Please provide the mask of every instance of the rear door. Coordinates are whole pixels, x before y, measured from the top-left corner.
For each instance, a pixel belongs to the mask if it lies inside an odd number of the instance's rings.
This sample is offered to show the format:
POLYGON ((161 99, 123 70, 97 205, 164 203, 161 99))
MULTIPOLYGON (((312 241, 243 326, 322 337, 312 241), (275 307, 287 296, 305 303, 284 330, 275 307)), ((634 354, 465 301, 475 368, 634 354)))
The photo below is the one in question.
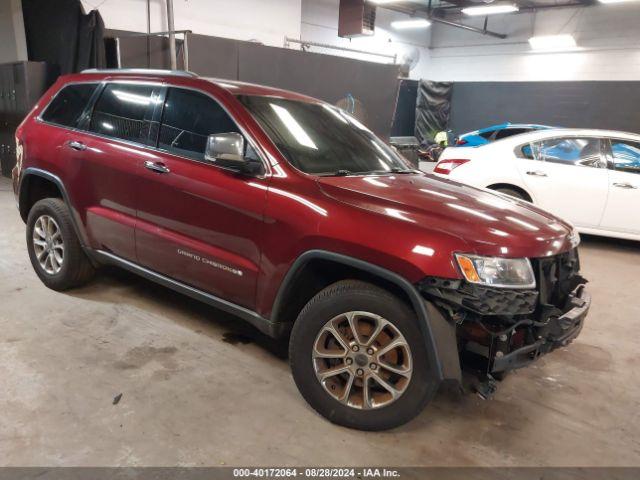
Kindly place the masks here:
POLYGON ((137 172, 147 158, 153 155, 149 152, 148 139, 156 98, 161 88, 160 84, 125 82, 115 82, 104 85, 92 109, 81 122, 80 129, 68 133, 64 147, 72 164, 69 175, 73 175, 75 201, 80 207, 92 248, 104 250, 124 258, 135 261, 135 232, 137 189, 137 172))
POLYGON ((534 203, 555 214, 570 221, 578 226, 597 227, 602 217, 606 203, 608 187, 608 174, 601 139, 592 137, 558 137, 522 145, 516 148, 516 155, 519 157, 516 162, 521 178, 534 197, 534 203))
POLYGON ((611 139, 607 144, 607 148, 610 168, 609 173, 609 194, 604 215, 600 225, 601 229, 630 233, 640 234, 640 216, 637 212, 640 201, 640 141, 634 141, 619 139, 611 139))
MULTIPOLYGON (((138 169, 139 180, 136 185, 139 196, 136 233, 137 253, 140 263, 153 270, 237 304, 252 309, 255 305, 255 292, 260 260, 263 220, 268 181, 268 175, 250 177, 225 170, 205 160, 204 153, 208 135, 216 133, 242 132, 221 104, 209 94, 191 89, 169 87, 166 94, 158 138, 158 158, 152 163, 138 169)), ((252 149, 247 155, 257 155, 252 149)))

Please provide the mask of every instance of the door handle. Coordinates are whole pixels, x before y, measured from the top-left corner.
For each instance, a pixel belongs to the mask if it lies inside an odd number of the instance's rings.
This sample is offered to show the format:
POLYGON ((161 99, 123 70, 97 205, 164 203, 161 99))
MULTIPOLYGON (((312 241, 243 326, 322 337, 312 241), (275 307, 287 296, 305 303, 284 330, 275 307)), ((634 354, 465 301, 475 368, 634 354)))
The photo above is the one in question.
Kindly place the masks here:
POLYGON ((539 171, 527 171, 526 174, 528 175, 542 177, 547 177, 547 175, 545 172, 539 171))
POLYGON ((157 173, 163 173, 161 174, 169 173, 170 169, 163 164, 161 163, 156 163, 149 161, 145 161, 144 166, 148 169, 157 173))
POLYGON ((636 189, 639 188, 629 183, 613 183, 614 186, 619 188, 628 189, 636 189))
POLYGON ((77 141, 70 141, 69 143, 68 141, 68 146, 72 149, 79 151, 83 151, 87 149, 87 146, 81 142, 77 141))

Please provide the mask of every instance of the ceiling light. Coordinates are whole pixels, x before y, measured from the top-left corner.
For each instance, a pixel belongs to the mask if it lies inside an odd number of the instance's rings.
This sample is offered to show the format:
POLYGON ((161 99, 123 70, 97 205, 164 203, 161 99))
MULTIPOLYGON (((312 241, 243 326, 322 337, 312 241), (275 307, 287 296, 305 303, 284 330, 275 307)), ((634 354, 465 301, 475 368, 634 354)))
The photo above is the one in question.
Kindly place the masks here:
POLYGON ((488 6, 482 6, 463 8, 461 11, 465 14, 471 16, 488 15, 509 13, 516 12, 520 9, 514 5, 490 5, 488 6))
POLYGON ((399 0, 368 0, 372 3, 379 4, 385 4, 397 2, 399 0))
POLYGON ((537 36, 529 38, 529 43, 534 50, 541 50, 552 51, 572 49, 576 47, 576 42, 573 36, 569 34, 563 34, 559 35, 537 36))
POLYGON ((420 18, 421 19, 416 19, 396 21, 391 22, 391 27, 397 30, 411 29, 426 28, 432 24, 429 20, 420 18))

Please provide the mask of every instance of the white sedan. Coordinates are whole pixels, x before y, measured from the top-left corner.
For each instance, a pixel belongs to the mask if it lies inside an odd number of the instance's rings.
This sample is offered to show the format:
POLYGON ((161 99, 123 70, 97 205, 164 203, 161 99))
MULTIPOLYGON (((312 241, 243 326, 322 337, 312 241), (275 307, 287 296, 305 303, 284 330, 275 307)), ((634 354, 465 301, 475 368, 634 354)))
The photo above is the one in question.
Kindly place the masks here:
POLYGON ((475 186, 494 190, 529 201, 573 223, 579 232, 627 239, 640 240, 640 135, 613 131, 577 129, 552 129, 521 134, 478 147, 448 147, 442 154, 433 172, 437 175, 475 186))

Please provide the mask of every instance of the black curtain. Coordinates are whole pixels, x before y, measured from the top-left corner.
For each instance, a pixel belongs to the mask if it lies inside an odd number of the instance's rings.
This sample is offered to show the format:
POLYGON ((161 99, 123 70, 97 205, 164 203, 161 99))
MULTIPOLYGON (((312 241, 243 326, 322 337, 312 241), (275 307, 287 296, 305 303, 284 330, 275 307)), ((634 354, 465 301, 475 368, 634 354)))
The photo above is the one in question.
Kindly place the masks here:
POLYGON ((396 108, 392 125, 391 137, 411 137, 415 135, 417 94, 419 82, 415 80, 402 79, 400 84, 396 108))
POLYGON ((76 72, 86 68, 104 67, 105 63, 104 36, 104 24, 98 11, 93 11, 86 15, 79 0, 22 0, 23 13, 29 60, 47 62, 51 71, 54 76, 76 72))
POLYGON ((104 36, 105 27, 101 15, 97 10, 93 10, 86 15, 81 15, 80 20, 78 38, 78 48, 76 57, 75 70, 80 71, 89 68, 106 68, 106 58, 104 36))
POLYGON ((449 82, 437 82, 426 80, 421 80, 418 87, 418 94, 416 106, 416 116, 415 135, 420 143, 426 140, 433 140, 436 133, 447 129, 451 105, 451 98, 453 83, 449 82))

